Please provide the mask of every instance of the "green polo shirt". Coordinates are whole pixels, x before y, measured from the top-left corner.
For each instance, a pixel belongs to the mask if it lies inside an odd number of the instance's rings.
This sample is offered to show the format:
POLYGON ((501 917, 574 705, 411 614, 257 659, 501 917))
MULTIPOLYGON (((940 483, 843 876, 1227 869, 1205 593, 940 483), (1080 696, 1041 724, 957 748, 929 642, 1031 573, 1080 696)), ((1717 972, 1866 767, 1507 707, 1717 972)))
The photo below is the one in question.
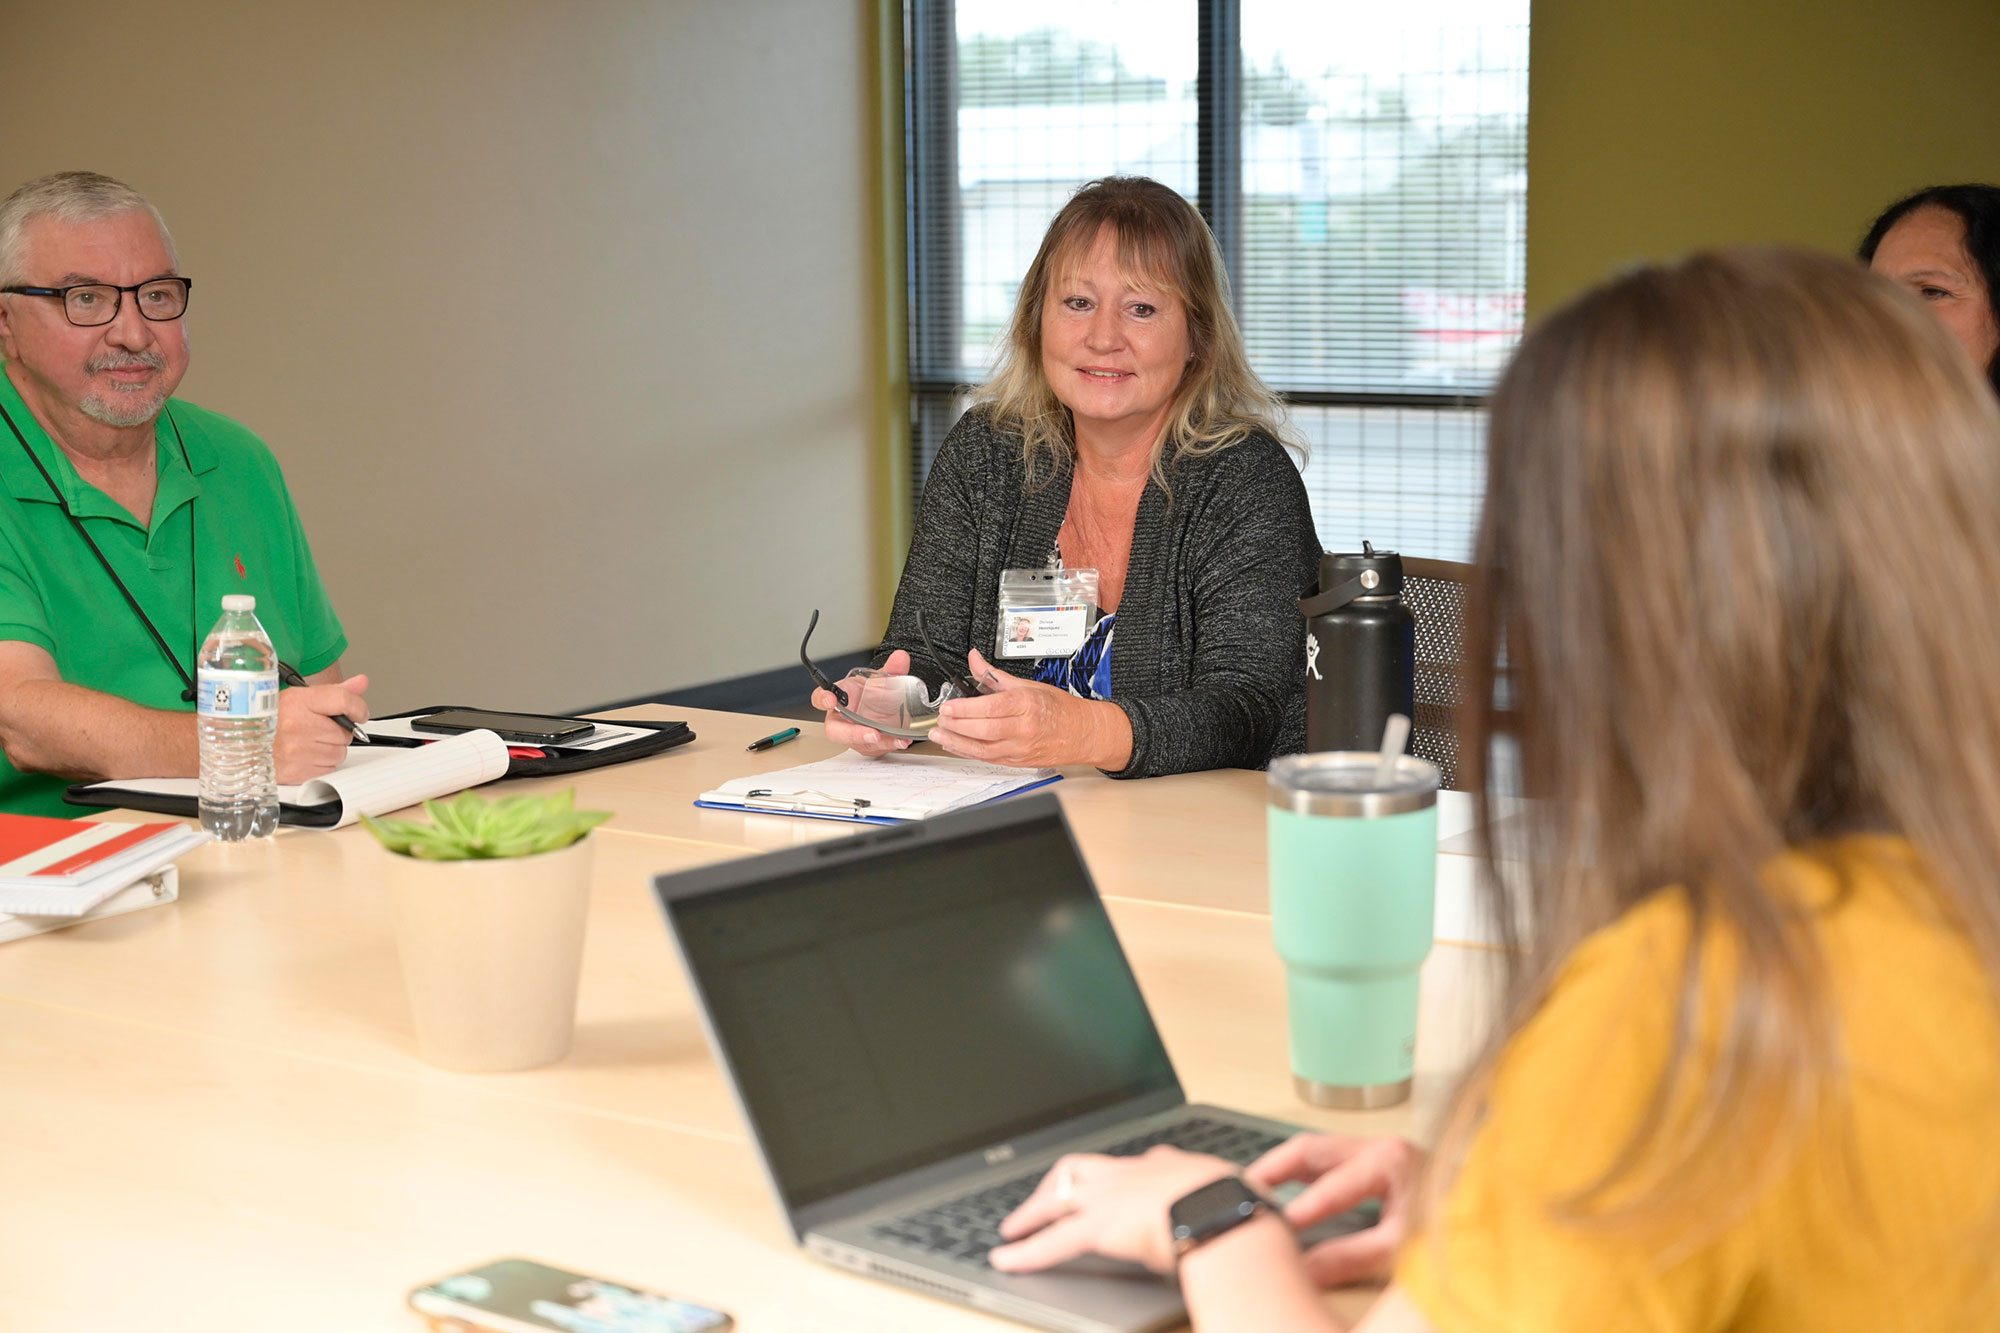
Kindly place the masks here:
MULTIPOLYGON (((248 593, 282 660, 308 676, 332 664, 346 648, 346 638, 325 592, 275 457, 253 433, 228 417, 173 399, 155 422, 159 482, 150 527, 84 480, 39 426, 0 365, 0 402, 65 500, 190 676, 200 642, 219 618, 224 594, 248 593)), ((0 639, 34 643, 53 655, 63 680, 159 709, 191 711, 180 676, 65 515, 53 491, 12 431, 0 424, 0 632, 0 639)), ((64 779, 19 773, 0 755, 0 811, 73 816, 81 810, 61 803, 64 779)))

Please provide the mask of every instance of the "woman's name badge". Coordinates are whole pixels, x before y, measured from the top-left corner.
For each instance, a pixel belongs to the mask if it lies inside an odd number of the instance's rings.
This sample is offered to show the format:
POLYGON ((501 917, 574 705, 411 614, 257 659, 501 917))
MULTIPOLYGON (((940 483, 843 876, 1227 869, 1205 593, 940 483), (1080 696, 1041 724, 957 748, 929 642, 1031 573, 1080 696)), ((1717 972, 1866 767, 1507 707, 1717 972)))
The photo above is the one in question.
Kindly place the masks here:
POLYGON ((1005 608, 1002 612, 1003 634, 997 653, 1002 659, 1068 657, 1082 647, 1089 634, 1092 606, 1085 602, 1065 605, 1019 606, 1005 608))
POLYGON ((1068 657, 1084 646, 1097 618, 1098 571, 1093 568, 1006 569, 1001 573, 994 654, 999 659, 1031 659, 1068 657))

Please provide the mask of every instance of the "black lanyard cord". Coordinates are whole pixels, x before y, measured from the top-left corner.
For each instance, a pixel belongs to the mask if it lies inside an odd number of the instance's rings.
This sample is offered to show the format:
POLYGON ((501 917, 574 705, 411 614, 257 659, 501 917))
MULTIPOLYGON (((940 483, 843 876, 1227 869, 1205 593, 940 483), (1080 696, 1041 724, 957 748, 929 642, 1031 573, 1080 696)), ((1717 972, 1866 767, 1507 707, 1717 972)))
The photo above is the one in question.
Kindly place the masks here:
MULTIPOLYGON (((194 679, 168 646, 163 636, 119 576, 80 520, 70 509, 65 497, 4 406, 0 406, 0 418, 4 418, 13 434, 44 480, 69 523, 85 543, 184 684, 183 702, 194 703, 197 696, 194 679)), ((190 576, 191 662, 199 658, 199 646, 193 636, 199 631, 194 618, 198 616, 196 556, 193 503, 190 499, 190 576)), ((191 463, 177 425, 169 410, 166 415, 187 469, 192 476, 191 463)))

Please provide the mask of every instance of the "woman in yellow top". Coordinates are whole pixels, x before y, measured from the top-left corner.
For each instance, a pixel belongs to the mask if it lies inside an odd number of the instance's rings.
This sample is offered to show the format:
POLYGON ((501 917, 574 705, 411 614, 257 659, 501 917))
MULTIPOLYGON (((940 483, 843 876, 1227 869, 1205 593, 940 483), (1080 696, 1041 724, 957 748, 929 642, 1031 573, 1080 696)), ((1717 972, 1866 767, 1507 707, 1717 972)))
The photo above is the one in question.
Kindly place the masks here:
MULTIPOLYGON (((1314 1284, 1394 1272, 1364 1330, 1964 1330, 2000 1326, 2000 403, 1928 313, 1885 281, 1830 257, 1740 250, 1625 276, 1550 317, 1526 339, 1492 401, 1490 482, 1480 539, 1472 699, 1489 701, 1503 644, 1512 713, 1475 717, 1465 754, 1485 756, 1499 721, 1518 739, 1522 778, 1538 814, 1515 984, 1492 1048, 1465 1080, 1429 1160, 1401 1141, 1302 1136, 1247 1171, 1252 1185, 1311 1182, 1283 1212, 1296 1225, 1380 1194, 1384 1223, 1300 1256, 1290 1229, 1267 1208, 1180 1256, 1178 1270, 1197 1330, 1333 1329, 1314 1284)), ((996 1268, 1030 1270, 1093 1251, 1170 1269, 1169 1205, 1233 1169, 1220 1161, 1159 1148, 1141 1159, 1065 1158, 1007 1224, 996 1268)))

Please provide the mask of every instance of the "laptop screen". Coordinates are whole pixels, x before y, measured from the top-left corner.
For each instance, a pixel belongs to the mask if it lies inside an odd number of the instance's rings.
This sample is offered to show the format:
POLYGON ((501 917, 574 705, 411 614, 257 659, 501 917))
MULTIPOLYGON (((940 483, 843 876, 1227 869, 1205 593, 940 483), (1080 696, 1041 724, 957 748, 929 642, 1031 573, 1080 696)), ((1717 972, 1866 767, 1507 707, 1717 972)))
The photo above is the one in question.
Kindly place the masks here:
POLYGON ((741 888, 674 900, 670 907, 683 948, 787 1206, 794 1208, 1137 1096, 1177 1086, 1173 1071, 1108 919, 1058 813, 949 835, 931 829, 894 847, 741 888))

